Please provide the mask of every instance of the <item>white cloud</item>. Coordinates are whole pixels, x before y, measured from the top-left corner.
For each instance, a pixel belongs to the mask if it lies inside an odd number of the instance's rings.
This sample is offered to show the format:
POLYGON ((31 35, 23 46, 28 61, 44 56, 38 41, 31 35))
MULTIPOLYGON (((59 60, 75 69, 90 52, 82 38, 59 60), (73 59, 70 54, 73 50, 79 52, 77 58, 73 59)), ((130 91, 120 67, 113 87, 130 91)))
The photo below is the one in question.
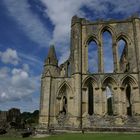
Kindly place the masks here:
MULTIPOLYGON (((31 95, 36 91, 39 89, 39 77, 37 76, 30 76, 29 73, 28 73, 22 69, 12 68, 14 69, 9 69, 11 70, 7 72, 6 68, 5 71, 6 71, 5 74, 6 75, 5 77, 1 77, 0 84, 0 100, 1 102, 12 101, 24 100, 25 97, 29 97, 31 95)), ((0 69, 0 74, 1 76, 4 72, 4 70, 2 69, 0 69)))
POLYGON ((3 1, 9 12, 9 15, 13 17, 18 23, 28 37, 33 41, 37 43, 41 46, 47 46, 50 39, 50 34, 45 26, 40 20, 38 16, 30 10, 30 6, 28 2, 28 0, 5 0, 3 1))
MULTIPOLYGON (((38 96, 37 95, 40 89, 40 75, 35 72, 33 74, 29 64, 25 63, 25 59, 24 57, 20 57, 19 53, 15 50, 14 51, 17 54, 12 56, 18 56, 18 64, 17 66, 13 65, 12 67, 8 65, 0 68, 0 101, 2 104, 1 106, 5 108, 6 109, 12 107, 16 104, 17 104, 20 109, 21 106, 22 110, 28 110, 35 109, 35 106, 38 110, 38 104, 36 104, 35 100, 39 100, 37 98, 33 99, 34 96, 38 96), (19 103, 23 102, 25 105, 27 101, 28 103, 28 105, 32 106, 27 109, 27 104, 26 107, 19 103), (8 105, 7 103, 8 101, 8 105)), ((30 57, 28 56, 30 59, 31 57, 30 62, 37 62, 39 63, 35 57, 30 56, 30 57)), ((1 52, 0 54, 0 58, 3 58, 3 54, 5 57, 5 53, 10 52, 6 50, 5 52, 1 52)), ((13 60, 13 58, 9 57, 7 57, 12 59, 10 60, 13 60)), ((11 61, 5 61, 10 63, 11 61)), ((10 51, 13 50, 9 48, 10 51)), ((29 59, 28 60, 29 62, 29 59)))
POLYGON ((114 4, 114 8, 112 10, 113 13, 120 13, 131 16, 131 14, 137 13, 138 12, 139 14, 140 8, 140 0, 130 0, 132 1, 128 0, 122 0, 124 1, 120 0, 117 0, 117 3, 116 1, 108 0, 106 1, 110 2, 113 6, 114 4))
MULTIPOLYGON (((37 57, 32 55, 28 55, 23 53, 19 53, 19 57, 23 59, 29 63, 27 64, 36 65, 43 66, 43 62, 37 57)), ((24 65, 24 67, 25 67, 25 66, 24 65)), ((27 67, 27 66, 26 65, 26 67, 27 67)))
POLYGON ((15 101, 11 102, 13 101, 6 103, 8 102, 3 103, 5 102, 1 102, 0 107, 1 110, 8 110, 12 107, 15 108, 19 108, 21 112, 28 111, 33 112, 35 110, 39 109, 39 96, 38 96, 34 98, 28 97, 26 97, 26 100, 20 100, 20 102, 15 101))
POLYGON ((64 47, 60 47, 62 48, 57 47, 56 51, 59 51, 60 53, 59 64, 61 64, 68 59, 68 58, 70 54, 69 48, 66 46, 64 47))
POLYGON ((60 54, 59 60, 59 64, 63 62, 68 58, 70 53, 69 50, 70 34, 71 20, 72 16, 74 16, 76 14, 80 16, 81 14, 81 17, 83 13, 80 9, 83 4, 85 0, 77 0, 79 1, 71 0, 41 0, 44 4, 46 7, 46 11, 45 11, 47 15, 50 19, 55 27, 54 28, 52 41, 55 45, 56 43, 56 52, 57 50, 60 54))
POLYGON ((85 0, 77 0, 79 1, 71 0, 41 0, 46 6, 46 13, 52 22, 55 26, 53 34, 53 41, 56 43, 63 43, 67 41, 68 42, 69 35, 70 31, 70 25, 72 16, 73 16, 77 13, 81 13, 80 11, 80 7, 81 7, 84 1, 85 0))
POLYGON ((15 65, 17 65, 19 61, 19 60, 16 50, 14 50, 9 48, 4 52, 0 52, 0 57, 2 62, 6 64, 9 63, 15 65))
POLYGON ((3 78, 1 79, 6 78, 7 78, 7 76, 10 70, 8 67, 4 67, 0 69, 0 79, 3 78))
POLYGON ((22 67, 24 71, 29 72, 29 68, 30 69, 28 64, 23 64, 22 67))
POLYGON ((108 18, 108 16, 111 12, 112 16, 114 14, 123 14, 125 17, 130 16, 135 13, 139 12, 140 10, 140 0, 122 0, 124 1, 120 0, 115 1, 111 0, 87 0, 85 6, 91 10, 90 18, 94 19, 99 18, 108 18))

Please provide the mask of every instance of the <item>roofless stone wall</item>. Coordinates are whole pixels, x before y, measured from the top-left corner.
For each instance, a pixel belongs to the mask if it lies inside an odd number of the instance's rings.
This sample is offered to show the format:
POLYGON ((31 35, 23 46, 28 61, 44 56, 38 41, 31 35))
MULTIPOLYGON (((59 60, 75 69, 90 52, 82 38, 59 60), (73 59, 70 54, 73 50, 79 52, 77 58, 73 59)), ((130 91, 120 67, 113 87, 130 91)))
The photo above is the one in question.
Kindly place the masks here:
POLYGON ((75 16, 72 18, 71 29, 71 53, 69 58, 66 62, 59 66, 55 51, 54 46, 51 46, 48 56, 45 61, 44 68, 42 75, 41 82, 40 113, 39 124, 47 130, 51 128, 58 129, 87 129, 115 127, 130 127, 134 126, 140 128, 140 89, 139 91, 140 83, 140 18, 131 18, 126 20, 120 21, 113 20, 107 21, 89 21, 85 19, 75 16), (113 72, 107 73, 104 69, 104 50, 102 34, 106 31, 110 33, 112 38, 113 72), (98 71, 92 73, 88 71, 89 67, 88 48, 91 41, 95 42, 97 46, 98 66, 98 71), (125 42, 125 46, 120 57, 119 58, 118 43, 121 39, 125 42))

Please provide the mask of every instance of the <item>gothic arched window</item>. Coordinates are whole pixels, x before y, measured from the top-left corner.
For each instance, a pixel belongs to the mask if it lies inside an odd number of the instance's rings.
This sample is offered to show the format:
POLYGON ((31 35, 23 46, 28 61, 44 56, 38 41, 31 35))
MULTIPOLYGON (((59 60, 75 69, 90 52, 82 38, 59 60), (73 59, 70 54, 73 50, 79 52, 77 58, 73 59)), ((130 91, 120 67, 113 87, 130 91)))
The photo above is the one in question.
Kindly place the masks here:
POLYGON ((103 43, 103 49, 104 63, 104 72, 113 72, 114 70, 113 57, 112 42, 112 37, 110 33, 110 32, 105 30, 102 35, 103 43))
POLYGON ((98 71, 98 47, 95 41, 91 41, 88 45, 88 72, 93 73, 97 73, 98 71))

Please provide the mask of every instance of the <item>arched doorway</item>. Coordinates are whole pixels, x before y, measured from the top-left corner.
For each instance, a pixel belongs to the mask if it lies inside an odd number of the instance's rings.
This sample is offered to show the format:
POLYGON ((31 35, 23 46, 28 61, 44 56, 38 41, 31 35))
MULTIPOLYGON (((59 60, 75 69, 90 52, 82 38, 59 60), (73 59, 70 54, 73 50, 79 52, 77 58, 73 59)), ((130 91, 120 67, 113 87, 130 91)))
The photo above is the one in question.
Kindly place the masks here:
POLYGON ((95 94, 97 94, 95 88, 97 88, 97 84, 98 86, 96 79, 95 79, 92 77, 88 77, 83 81, 82 92, 82 115, 84 116, 88 114, 88 115, 93 116, 91 115, 95 114, 96 110, 95 109, 95 96, 99 96, 95 94))
POLYGON ((89 115, 93 115, 94 110, 93 112, 94 106, 94 102, 93 104, 94 99, 93 92, 93 87, 92 82, 93 81, 89 80, 88 87, 88 113, 89 115))
POLYGON ((62 85, 64 86, 62 87, 59 94, 60 98, 60 102, 59 107, 60 105, 59 114, 63 114, 66 115, 67 111, 67 90, 66 85, 62 85))
POLYGON ((125 90, 126 96, 126 104, 127 114, 128 116, 132 116, 132 110, 131 97, 131 88, 130 84, 127 84, 126 87, 126 92, 125 90))
POLYGON ((131 117, 132 116, 136 114, 137 114, 137 110, 134 109, 137 107, 137 101, 139 96, 138 87, 137 89, 138 85, 137 82, 135 78, 133 76, 129 75, 130 76, 125 76, 122 80, 122 85, 121 83, 122 89, 122 95, 123 99, 122 100, 124 101, 123 108, 124 111, 123 114, 131 117))
POLYGON ((67 115, 69 113, 73 114, 73 108, 74 102, 73 93, 70 86, 66 83, 64 82, 60 87, 57 93, 56 108, 56 115, 63 114, 63 115, 67 115))
POLYGON ((103 107, 105 111, 105 114, 111 116, 116 114, 117 110, 116 111, 117 107, 117 103, 116 105, 115 100, 116 99, 118 95, 117 95, 115 90, 113 89, 117 87, 117 83, 114 77, 106 77, 103 81, 103 94, 104 92, 103 97, 105 100, 105 105, 103 107))
POLYGON ((107 106, 107 114, 109 115, 113 115, 113 95, 110 87, 108 86, 106 86, 106 92, 107 106))

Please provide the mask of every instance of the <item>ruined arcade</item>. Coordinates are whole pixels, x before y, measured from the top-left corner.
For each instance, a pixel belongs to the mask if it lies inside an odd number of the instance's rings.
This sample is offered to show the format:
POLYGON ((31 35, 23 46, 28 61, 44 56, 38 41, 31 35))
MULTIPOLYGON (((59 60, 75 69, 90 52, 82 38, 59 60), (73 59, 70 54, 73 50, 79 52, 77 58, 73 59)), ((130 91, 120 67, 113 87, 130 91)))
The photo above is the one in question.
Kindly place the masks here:
POLYGON ((51 46, 47 57, 44 63, 44 69, 42 74, 41 83, 40 110, 39 123, 41 127, 48 129, 52 128, 57 129, 64 129, 62 128, 75 129, 97 128, 108 127, 128 127, 132 126, 136 127, 140 127, 140 89, 139 91, 140 83, 140 19, 135 17, 120 21, 113 20, 105 21, 89 21, 85 19, 74 16, 71 23, 71 35, 70 56, 68 60, 59 66, 54 46, 51 46), (104 53, 102 35, 106 31, 110 33, 112 38, 113 72, 104 72, 104 53), (95 42, 97 46, 98 68, 96 72, 89 72, 88 53, 88 48, 91 41, 95 42), (120 57, 118 50, 118 43, 121 39, 125 42, 125 46, 120 57), (107 96, 108 92, 110 92, 110 96, 107 96))

